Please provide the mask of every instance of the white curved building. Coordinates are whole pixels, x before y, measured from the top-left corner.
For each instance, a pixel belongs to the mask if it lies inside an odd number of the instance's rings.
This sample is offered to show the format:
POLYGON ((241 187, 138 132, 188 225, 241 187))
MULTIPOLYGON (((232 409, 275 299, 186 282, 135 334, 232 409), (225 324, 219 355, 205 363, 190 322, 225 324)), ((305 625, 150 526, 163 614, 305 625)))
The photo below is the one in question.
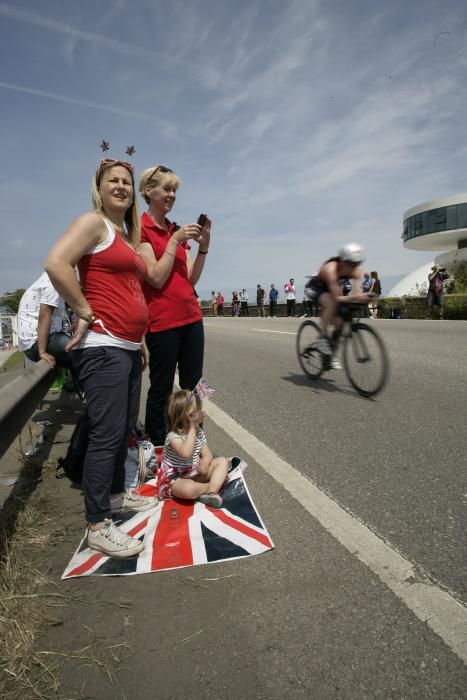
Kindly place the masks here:
MULTIPOLYGON (((422 203, 406 211, 403 217, 403 229, 402 238, 404 247, 414 250, 427 251, 444 251, 434 258, 434 262, 450 270, 458 262, 467 260, 467 192, 422 203)), ((418 284, 424 283, 432 263, 422 267, 411 273, 397 284, 390 292, 390 296, 401 296, 401 289, 407 290, 406 294, 418 284)))

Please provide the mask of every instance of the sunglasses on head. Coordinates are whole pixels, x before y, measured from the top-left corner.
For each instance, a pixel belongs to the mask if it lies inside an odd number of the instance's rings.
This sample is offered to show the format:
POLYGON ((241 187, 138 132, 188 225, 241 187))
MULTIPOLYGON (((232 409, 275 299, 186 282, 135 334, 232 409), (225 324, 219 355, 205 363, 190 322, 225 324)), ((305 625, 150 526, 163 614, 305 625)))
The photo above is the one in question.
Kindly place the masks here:
POLYGON ((131 171, 132 173, 133 171, 133 165, 130 163, 122 160, 116 159, 112 159, 106 158, 108 159, 102 159, 100 162, 98 171, 99 170, 105 165, 114 164, 119 164, 125 167, 131 171))
POLYGON ((162 173, 173 173, 173 171, 169 168, 163 165, 159 165, 154 168, 154 169, 148 181, 148 184, 151 183, 152 178, 159 172, 162 173))
POLYGON ((169 168, 163 165, 157 165, 154 170, 153 175, 157 173, 157 172, 168 173, 173 173, 173 171, 169 168))

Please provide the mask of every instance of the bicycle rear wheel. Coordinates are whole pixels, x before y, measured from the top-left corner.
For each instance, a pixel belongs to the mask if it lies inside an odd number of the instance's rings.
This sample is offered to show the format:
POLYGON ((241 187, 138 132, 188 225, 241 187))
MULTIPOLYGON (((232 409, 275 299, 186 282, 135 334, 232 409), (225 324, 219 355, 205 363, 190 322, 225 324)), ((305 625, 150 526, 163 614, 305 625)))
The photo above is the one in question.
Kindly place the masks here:
POLYGON ((296 345, 298 359, 302 369, 311 379, 317 379, 323 373, 323 359, 322 354, 318 349, 318 344, 321 337, 321 328, 313 321, 304 321, 298 331, 296 345))
POLYGON ((383 389, 389 374, 389 360, 382 340, 374 329, 363 323, 358 323, 352 326, 352 333, 345 340, 343 357, 344 361, 344 367, 350 382, 361 395, 369 397, 377 394, 383 389))

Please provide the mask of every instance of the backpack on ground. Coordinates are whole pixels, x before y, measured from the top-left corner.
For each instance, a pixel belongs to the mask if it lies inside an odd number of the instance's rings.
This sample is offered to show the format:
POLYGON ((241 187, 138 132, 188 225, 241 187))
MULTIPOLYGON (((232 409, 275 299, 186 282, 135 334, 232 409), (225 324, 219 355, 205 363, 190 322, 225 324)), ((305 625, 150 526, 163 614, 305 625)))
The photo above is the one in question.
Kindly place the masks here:
POLYGON ((71 481, 76 484, 81 484, 83 475, 83 465, 89 441, 89 419, 87 413, 84 413, 79 419, 73 432, 65 458, 59 458, 56 471, 56 478, 62 478, 66 476, 71 481), (61 475, 60 470, 63 472, 61 475))

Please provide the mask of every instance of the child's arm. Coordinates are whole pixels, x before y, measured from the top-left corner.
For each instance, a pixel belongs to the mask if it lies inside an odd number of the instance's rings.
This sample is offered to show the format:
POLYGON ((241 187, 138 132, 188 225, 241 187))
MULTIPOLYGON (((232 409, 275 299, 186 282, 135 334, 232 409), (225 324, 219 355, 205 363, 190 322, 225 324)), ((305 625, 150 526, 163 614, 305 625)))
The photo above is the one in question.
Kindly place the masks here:
POLYGON ((213 459, 212 452, 207 445, 203 446, 200 452, 200 459, 199 463, 198 470, 201 475, 207 475, 209 467, 213 459))
POLYGON ((177 455, 183 459, 187 460, 193 455, 196 439, 196 429, 194 425, 191 425, 188 432, 185 440, 173 438, 170 442, 172 448, 177 455))

